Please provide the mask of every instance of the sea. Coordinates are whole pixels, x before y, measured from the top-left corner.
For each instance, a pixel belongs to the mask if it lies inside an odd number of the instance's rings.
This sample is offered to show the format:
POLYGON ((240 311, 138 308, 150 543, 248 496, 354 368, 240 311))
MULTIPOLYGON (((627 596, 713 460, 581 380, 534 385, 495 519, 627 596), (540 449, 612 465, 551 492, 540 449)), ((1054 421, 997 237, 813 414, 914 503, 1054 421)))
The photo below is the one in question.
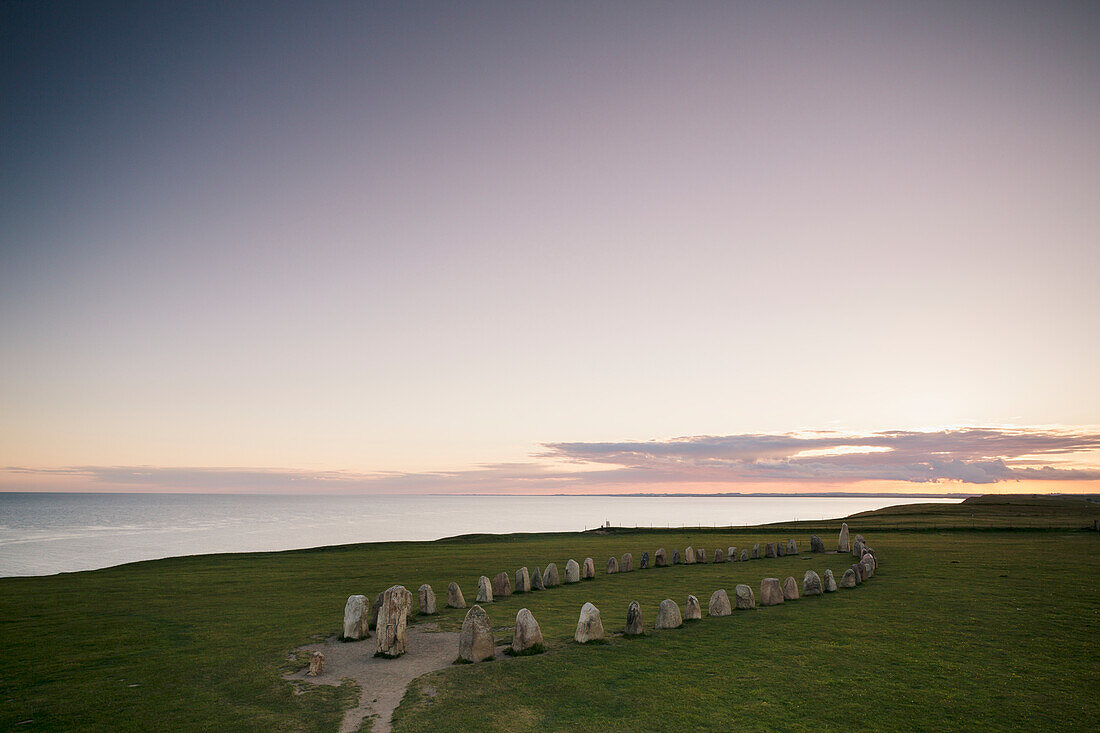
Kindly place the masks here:
POLYGON ((919 498, 891 496, 805 497, 797 496, 638 496, 402 495, 368 496, 286 495, 0 493, 0 576, 29 576, 98 569, 136 561, 195 554, 284 550, 350 543, 404 540, 430 540, 471 533, 580 531, 604 525, 666 528, 752 525, 779 521, 832 519, 898 504, 918 502, 959 502, 959 498, 919 498))

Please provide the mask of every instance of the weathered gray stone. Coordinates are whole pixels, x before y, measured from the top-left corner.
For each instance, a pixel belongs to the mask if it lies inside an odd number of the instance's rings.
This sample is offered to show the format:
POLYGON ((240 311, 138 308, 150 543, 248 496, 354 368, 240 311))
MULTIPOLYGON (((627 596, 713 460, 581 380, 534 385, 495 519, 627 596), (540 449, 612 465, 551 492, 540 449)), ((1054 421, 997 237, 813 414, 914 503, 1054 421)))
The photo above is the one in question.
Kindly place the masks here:
POLYGON ((843 523, 838 538, 838 552, 847 552, 850 550, 849 535, 849 530, 846 523, 843 523))
POLYGON ((539 625, 528 608, 521 608, 517 614, 511 647, 513 653, 521 653, 530 649, 544 646, 544 639, 539 625))
POLYGON ((698 598, 693 595, 688 595, 685 607, 683 617, 684 620, 700 620, 702 617, 700 604, 698 598))
POLYGON ((735 588, 735 599, 737 610, 748 610, 756 608, 755 597, 752 588, 745 584, 738 584, 735 588))
POLYGON ((823 584, 825 592, 833 592, 837 591, 837 584, 835 578, 831 569, 825 569, 823 584))
POLYGON ((631 572, 633 569, 633 555, 629 552, 622 555, 620 563, 620 572, 631 572))
POLYGON ((786 551, 788 555, 795 555, 799 554, 799 550, 795 539, 790 538, 787 543, 786 551))
POLYGON ((325 658, 323 653, 319 651, 314 651, 311 655, 307 676, 314 677, 322 675, 324 671, 324 664, 325 658))
POLYGON ((727 550, 726 554, 727 562, 738 562, 738 548, 730 546, 727 550))
POLYGON ((723 589, 719 589, 714 592, 710 598, 708 606, 708 615, 714 617, 731 615, 732 610, 729 598, 727 592, 723 589))
POLYGON ((770 558, 777 558, 777 549, 775 543, 767 543, 765 547, 765 557, 770 558))
POLYGON ((714 552, 714 562, 717 563, 726 561, 726 555, 724 551, 720 548, 716 548, 714 552))
POLYGON ((747 562, 750 558, 750 554, 748 549, 742 549, 740 553, 740 562, 747 562))
POLYGON ((852 545, 851 554, 858 558, 862 556, 863 547, 863 543, 858 536, 853 540, 852 545))
POLYGON ((855 563, 850 566, 856 576, 857 583, 860 584, 867 579, 866 574, 865 568, 859 563, 855 563))
POLYGON ((643 633, 642 618, 640 604, 636 601, 632 601, 628 606, 624 631, 624 635, 640 635, 643 633))
POLYGON ((581 574, 582 579, 591 579, 595 578, 594 560, 590 557, 586 557, 583 563, 581 574))
POLYGON ((566 562, 564 576, 564 582, 568 584, 580 582, 581 578, 581 569, 579 564, 572 558, 566 562))
POLYGON ((422 584, 418 590, 418 601, 419 613, 423 615, 433 615, 437 613, 436 600, 434 592, 429 584, 422 584))
POLYGON ((452 582, 448 585, 447 594, 447 606, 454 608, 466 608, 466 603, 463 594, 457 583, 452 582))
POLYGON ((508 572, 500 572, 492 579, 492 585, 493 599, 501 599, 509 597, 512 593, 511 582, 508 572))
POLYGON ((369 637, 369 611, 365 595, 353 595, 348 597, 344 610, 343 631, 342 636, 346 639, 355 640, 369 637))
POLYGON ((608 559, 606 566, 606 574, 614 574, 619 572, 619 566, 617 558, 613 556, 608 559))
POLYGON ((464 619, 459 636, 459 658, 468 662, 476 662, 493 658, 495 651, 495 642, 492 632, 489 617, 480 605, 474 605, 469 610, 464 619))
POLYGON ((761 559, 761 548, 759 543, 755 543, 752 548, 750 556, 753 560, 757 559, 761 559))
POLYGON ((807 570, 805 573, 802 586, 802 595, 807 596, 822 595, 823 591, 821 578, 814 570, 807 570))
POLYGON ((761 583, 761 606, 771 606, 780 604, 784 602, 784 597, 781 585, 778 578, 764 578, 761 583))
POLYGON ((543 574, 543 581, 546 587, 555 587, 560 585, 560 576, 556 564, 552 562, 547 565, 547 566, 543 574))
POLYGON ((664 567, 668 565, 667 557, 664 548, 659 548, 654 555, 654 563, 655 567, 664 567))
POLYGON ((857 586, 857 581, 855 571, 850 568, 844 572, 838 587, 845 588, 853 588, 857 586))
POLYGON ((408 612, 411 606, 412 598, 411 593, 401 585, 395 585, 385 591, 377 622, 377 652, 383 656, 395 657, 405 653, 406 649, 406 629, 408 612))
POLYGON ((786 601, 799 600, 799 595, 798 586, 796 580, 789 575, 784 581, 782 586, 784 599, 786 601))
POLYGON ((585 643, 606 638, 599 610, 591 603, 586 602, 581 609, 575 634, 574 641, 581 643, 585 643))
POLYGON ((537 566, 533 571, 531 577, 531 589, 534 591, 538 591, 545 590, 545 584, 540 570, 537 566))
POLYGON ((649 566, 649 552, 644 550, 640 558, 639 565, 639 569, 647 569, 649 566))
POLYGON ((811 551, 815 553, 825 552, 825 547, 823 542, 820 537, 816 535, 812 535, 810 539, 811 551))
POLYGON ((475 603, 490 603, 494 601, 494 596, 492 586, 488 577, 484 576, 480 576, 478 582, 478 588, 475 603))
POLYGON ((678 550, 674 549, 672 554, 671 563, 673 565, 677 565, 681 564, 681 558, 678 550))
POLYGON ((859 564, 864 569, 864 577, 868 579, 874 576, 875 566, 874 567, 873 557, 869 555, 865 555, 859 564))
POLYGON ((376 629, 378 614, 382 604, 385 591, 383 591, 378 593, 372 603, 370 611, 369 626, 370 629, 376 629))
POLYGON ((682 617, 679 607, 670 599, 665 599, 660 604, 655 623, 655 629, 673 629, 682 626, 682 617))
POLYGON ((684 564, 696 564, 696 555, 695 551, 693 547, 690 546, 685 549, 683 556, 683 560, 684 564))
POLYGON ((702 548, 698 548, 695 550, 696 560, 697 563, 707 563, 707 556, 706 551, 702 548))
POLYGON ((528 568, 525 566, 518 569, 515 574, 515 593, 523 593, 530 592, 531 588, 531 581, 528 568))
POLYGON ((785 544, 781 541, 775 544, 776 550, 776 556, 781 557, 785 556, 786 553, 785 544))

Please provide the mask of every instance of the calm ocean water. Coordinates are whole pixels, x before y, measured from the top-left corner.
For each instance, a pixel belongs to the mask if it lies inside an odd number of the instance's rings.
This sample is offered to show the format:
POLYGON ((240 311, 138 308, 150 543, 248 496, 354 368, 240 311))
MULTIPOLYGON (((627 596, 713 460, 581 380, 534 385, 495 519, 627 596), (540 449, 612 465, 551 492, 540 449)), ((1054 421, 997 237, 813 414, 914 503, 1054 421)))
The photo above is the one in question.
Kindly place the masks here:
POLYGON ((493 533, 585 530, 609 520, 613 525, 666 527, 745 525, 779 521, 835 518, 866 510, 915 501, 948 503, 959 500, 874 497, 625 497, 594 496, 345 496, 62 494, 0 493, 0 576, 36 575, 101 568, 133 561, 203 553, 282 550, 368 541, 425 540, 477 532, 493 533))

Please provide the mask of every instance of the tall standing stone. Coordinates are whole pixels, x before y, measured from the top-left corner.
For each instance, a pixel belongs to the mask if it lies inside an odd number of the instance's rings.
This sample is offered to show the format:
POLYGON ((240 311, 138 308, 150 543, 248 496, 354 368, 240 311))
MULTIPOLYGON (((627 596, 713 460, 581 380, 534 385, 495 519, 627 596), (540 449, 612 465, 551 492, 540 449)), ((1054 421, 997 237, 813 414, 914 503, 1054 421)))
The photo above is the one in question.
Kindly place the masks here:
POLYGON ((655 629, 673 629, 682 626, 682 617, 679 607, 670 599, 665 599, 660 603, 655 625, 655 629))
POLYGON ((799 554, 799 550, 795 539, 792 538, 787 541, 787 555, 795 555, 799 554))
POLYGON ((344 639, 353 640, 369 637, 369 612, 365 595, 353 595, 348 597, 344 610, 343 631, 342 635, 344 639))
POLYGON ((825 592, 837 592, 837 584, 835 578, 831 569, 825 569, 823 584, 825 592))
POLYGON ((627 552, 622 555, 620 563, 620 572, 631 572, 633 569, 633 558, 632 553, 627 552))
POLYGON ((734 562, 738 561, 738 548, 730 546, 727 550, 726 556, 728 562, 734 562))
POLYGON ((848 552, 850 548, 849 541, 849 530, 846 523, 843 523, 839 534, 838 543, 838 552, 848 552))
POLYGON ((742 549, 740 553, 740 562, 747 562, 750 558, 750 554, 748 549, 742 549))
POLYGON ((545 590, 545 584, 540 570, 537 566, 533 571, 531 577, 531 587, 533 591, 538 591, 545 590))
POLYGON ((406 650, 406 629, 408 612, 412 602, 411 593, 403 586, 395 585, 385 591, 377 622, 377 653, 382 656, 395 657, 404 654, 406 650))
POLYGON ((556 564, 552 562, 547 565, 547 566, 543 575, 543 581, 546 587, 555 587, 560 585, 560 578, 556 564))
POLYGON ((767 543, 765 547, 765 557, 770 558, 777 558, 777 549, 775 543, 767 543))
POLYGON ((515 593, 525 593, 531 591, 531 580, 528 568, 525 566, 518 569, 515 574, 515 593))
POLYGON ((786 552, 784 543, 781 541, 776 544, 776 554, 779 558, 785 556, 786 552))
POLYGON ((689 595, 687 599, 683 616, 684 620, 700 620, 702 617, 700 604, 698 598, 693 595, 689 595))
POLYGON ((807 570, 805 573, 802 586, 802 596, 809 596, 822 595, 823 591, 821 578, 814 570, 807 570))
POLYGON ((478 587, 476 599, 476 603, 490 603, 494 601, 493 589, 489 578, 485 576, 480 576, 478 582, 478 587))
POLYGON ((761 583, 761 606, 772 606, 780 604, 784 602, 784 597, 781 585, 778 578, 764 578, 761 583))
POLYGON ((489 618, 480 605, 473 605, 466 615, 462 625, 459 637, 459 658, 468 662, 476 662, 493 658, 495 651, 495 642, 492 632, 489 618))
POLYGON ((705 549, 701 548, 697 548, 695 551, 697 563, 707 563, 707 555, 705 549))
POLYGON ((492 579, 492 590, 494 598, 506 598, 510 596, 512 592, 510 578, 508 572, 500 572, 492 579))
POLYGON ((606 566, 606 574, 614 574, 619 572, 619 566, 617 558, 613 556, 608 559, 606 566))
POLYGON ((433 590, 429 584, 422 584, 418 590, 418 599, 419 613, 423 615, 433 615, 437 613, 436 600, 433 590))
POLYGON ((570 558, 565 564, 564 582, 568 584, 580 582, 581 578, 581 571, 580 566, 574 559, 570 558))
POLYGON ((864 544, 860 537, 858 536, 852 541, 852 548, 851 553, 853 556, 858 558, 862 556, 864 544))
POLYGON ((761 558, 761 548, 759 543, 755 543, 752 548, 750 557, 754 560, 761 558))
POLYGON ((674 549, 672 554, 671 563, 673 565, 677 565, 681 564, 681 559, 679 551, 676 549, 674 549))
POLYGON ((454 608, 466 608, 466 603, 463 594, 457 583, 452 582, 448 585, 447 592, 447 606, 454 608))
POLYGON ((668 565, 666 553, 664 548, 659 548, 654 555, 654 561, 655 567, 664 567, 668 565))
POLYGON ((799 594, 797 582, 792 576, 789 576, 784 580, 782 588, 785 601, 799 600, 799 594))
POLYGON ((857 584, 864 582, 867 578, 865 572, 865 568, 859 563, 853 563, 850 567, 856 575, 857 584))
POLYGON ((624 628, 624 634, 632 636, 643 634, 641 607, 637 601, 632 601, 628 606, 626 618, 626 624, 624 628))
POLYGON ((855 571, 850 568, 844 572, 838 587, 845 588, 852 588, 856 587, 857 583, 855 571))
POLYGON ((710 598, 708 606, 708 615, 714 617, 726 616, 731 615, 732 610, 729 598, 727 592, 723 589, 719 589, 714 592, 710 598))
POLYGON ((544 646, 544 639, 539 625, 527 607, 522 609, 517 613, 511 648, 514 653, 522 653, 528 650, 536 650, 544 646))
POLYGON ((649 566, 649 555, 648 551, 643 551, 639 563, 639 569, 647 569, 649 566))
POLYGON ((693 547, 689 546, 684 550, 683 560, 684 564, 695 564, 696 560, 696 555, 693 547))
POLYGON ((605 634, 598 608, 591 603, 586 602, 581 609, 575 634, 574 641, 584 643, 604 639, 605 634))
POLYGON ((714 562, 717 563, 726 561, 726 555, 724 551, 720 548, 716 548, 714 552, 714 562))
POLYGON ((873 557, 865 554, 859 564, 864 570, 864 577, 868 579, 874 576, 875 567, 873 557))
POLYGON ((586 557, 582 565, 581 574, 582 579, 594 579, 595 577, 594 560, 590 557, 586 557))
POLYGON ((810 539, 811 552, 818 553, 825 552, 825 547, 820 537, 816 535, 812 535, 810 539))
POLYGON ((737 610, 749 610, 755 608, 755 599, 753 591, 751 587, 745 584, 738 584, 735 588, 735 599, 737 610))

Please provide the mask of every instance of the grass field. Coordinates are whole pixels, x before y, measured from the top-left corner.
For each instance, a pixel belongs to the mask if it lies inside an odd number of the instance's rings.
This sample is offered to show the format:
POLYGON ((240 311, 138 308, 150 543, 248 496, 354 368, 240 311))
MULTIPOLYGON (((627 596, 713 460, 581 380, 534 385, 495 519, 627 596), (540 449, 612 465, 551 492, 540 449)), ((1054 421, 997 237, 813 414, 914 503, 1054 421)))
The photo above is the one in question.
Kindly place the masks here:
MULTIPOLYGON (((687 625, 683 628, 586 648, 571 643, 578 611, 586 600, 598 605, 609 633, 622 627, 629 600, 639 600, 650 628, 660 599, 697 595, 705 609, 711 591, 748 582, 759 596, 759 580, 833 568, 838 578, 850 557, 809 554, 809 525, 736 530, 648 531, 462 538, 432 543, 391 543, 275 553, 174 558, 54 577, 0 579, 0 730, 334 730, 359 690, 317 686, 298 696, 280 677, 292 648, 339 632, 344 601, 350 593, 373 594, 396 582, 414 590, 424 581, 432 584, 442 605, 448 581, 457 580, 471 602, 479 575, 593 557, 597 566, 596 580, 513 597, 486 607, 500 639, 507 639, 518 608, 531 608, 551 648, 543 655, 448 668, 416 682, 394 717, 397 731, 444 730, 841 730, 1091 730, 1100 716, 1100 674, 1095 663, 1100 647, 1100 533, 1083 530, 1099 515, 1096 505, 1069 501, 1070 507, 974 502, 951 518, 928 521, 927 511, 890 509, 849 520, 853 533, 863 532, 882 560, 875 578, 855 589, 687 625), (607 556, 674 548, 743 546, 792 537, 798 540, 802 555, 749 562, 656 569, 604 576, 607 556), (996 530, 995 526, 1025 526, 1033 515, 1052 515, 1042 531, 996 530)), ((445 608, 432 621, 457 630, 464 612, 445 608)), ((814 523, 829 547, 834 546, 838 522, 814 523)))

